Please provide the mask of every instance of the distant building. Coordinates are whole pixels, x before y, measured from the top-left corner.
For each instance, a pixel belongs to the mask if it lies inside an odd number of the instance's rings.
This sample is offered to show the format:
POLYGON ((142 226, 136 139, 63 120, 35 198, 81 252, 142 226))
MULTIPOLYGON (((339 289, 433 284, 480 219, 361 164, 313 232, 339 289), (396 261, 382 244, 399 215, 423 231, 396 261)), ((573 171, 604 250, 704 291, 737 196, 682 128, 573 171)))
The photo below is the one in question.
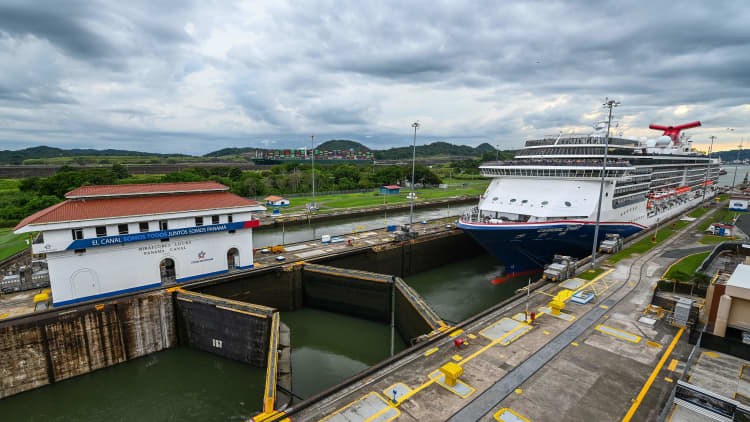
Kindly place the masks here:
POLYGON ((228 192, 228 187, 215 182, 179 183, 100 186, 84 186, 67 193, 65 201, 40 211, 22 220, 14 229, 15 233, 39 232, 32 245, 33 254, 46 254, 54 306, 59 306, 224 273, 231 270, 253 267, 252 227, 258 227, 260 222, 251 217, 251 212, 265 209, 260 204, 228 192))
POLYGON ((268 206, 275 207, 287 207, 291 204, 289 200, 279 196, 269 196, 264 199, 266 201, 266 205, 268 206))
POLYGON ((750 265, 739 264, 729 279, 725 282, 717 282, 709 288, 709 293, 707 293, 705 314, 710 316, 709 322, 714 324, 713 334, 721 337, 725 336, 728 327, 750 334, 750 265))
POLYGON ((392 194, 399 194, 400 192, 401 187, 397 185, 388 185, 384 186, 381 186, 380 191, 381 194, 391 195, 392 194))
POLYGON ((729 211, 748 211, 748 205, 750 202, 750 196, 741 195, 743 196, 733 196, 729 198, 729 211))
POLYGON ((713 223, 705 230, 716 236, 728 237, 732 237, 733 235, 734 226, 729 225, 721 223, 713 223))

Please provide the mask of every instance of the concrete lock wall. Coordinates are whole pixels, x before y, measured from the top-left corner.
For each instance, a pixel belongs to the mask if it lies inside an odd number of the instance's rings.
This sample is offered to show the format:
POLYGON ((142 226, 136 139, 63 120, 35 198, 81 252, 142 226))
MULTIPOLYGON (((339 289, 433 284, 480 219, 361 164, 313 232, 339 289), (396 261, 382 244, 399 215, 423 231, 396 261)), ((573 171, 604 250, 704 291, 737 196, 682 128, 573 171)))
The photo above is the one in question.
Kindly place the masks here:
POLYGON ((380 274, 313 264, 304 264, 302 268, 303 302, 305 306, 383 322, 389 322, 391 310, 391 276, 380 274))
POLYGON ((169 348, 178 344, 174 323, 172 298, 170 293, 156 292, 98 305, 92 305, 18 318, 0 323, 0 377, 0 398, 42 386, 169 348))
POLYGON ((179 290, 175 292, 176 318, 180 344, 253 365, 265 369, 268 360, 269 340, 274 309, 268 307, 230 300, 194 292, 179 290))
POLYGON ((394 284, 396 290, 395 305, 396 309, 395 318, 396 329, 404 341, 408 344, 413 344, 416 338, 423 335, 439 329, 445 326, 443 322, 418 293, 399 278, 396 278, 394 284))
POLYGON ((203 287, 190 288, 194 291, 223 298, 245 302, 260 304, 283 311, 289 311, 302 308, 302 282, 300 268, 293 263, 279 268, 263 269, 244 276, 239 276, 229 281, 203 287))
POLYGON ((422 236, 412 241, 400 242, 369 248, 362 252, 328 258, 314 259, 308 261, 332 266, 394 275, 404 278, 410 275, 435 268, 435 263, 441 263, 446 264, 481 255, 488 253, 460 229, 422 236))

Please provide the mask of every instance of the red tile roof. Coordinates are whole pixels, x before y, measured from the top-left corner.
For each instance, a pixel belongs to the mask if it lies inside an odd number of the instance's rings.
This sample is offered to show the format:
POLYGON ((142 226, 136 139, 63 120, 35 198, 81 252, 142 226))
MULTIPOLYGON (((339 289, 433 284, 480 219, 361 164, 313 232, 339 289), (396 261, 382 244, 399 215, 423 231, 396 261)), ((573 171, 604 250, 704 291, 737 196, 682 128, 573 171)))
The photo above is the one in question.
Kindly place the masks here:
POLYGON ((382 187, 385 187, 383 188, 392 189, 400 189, 401 187, 397 185, 387 185, 382 187))
POLYGON ((204 193, 176 194, 153 196, 120 197, 82 200, 67 200, 40 211, 22 220, 13 230, 17 230, 29 224, 41 224, 107 218, 170 213, 239 207, 258 206, 258 202, 246 199, 228 192, 206 192, 204 193))
POLYGON ((90 186, 82 186, 65 194, 65 198, 83 198, 107 196, 119 196, 150 195, 168 193, 219 191, 225 191, 230 188, 220 183, 213 181, 205 181, 203 182, 158 183, 143 184, 106 185, 90 186))
POLYGON ((279 196, 275 196, 271 195, 273 196, 269 196, 265 198, 264 199, 264 200, 269 201, 275 202, 276 201, 284 199, 284 198, 279 196))

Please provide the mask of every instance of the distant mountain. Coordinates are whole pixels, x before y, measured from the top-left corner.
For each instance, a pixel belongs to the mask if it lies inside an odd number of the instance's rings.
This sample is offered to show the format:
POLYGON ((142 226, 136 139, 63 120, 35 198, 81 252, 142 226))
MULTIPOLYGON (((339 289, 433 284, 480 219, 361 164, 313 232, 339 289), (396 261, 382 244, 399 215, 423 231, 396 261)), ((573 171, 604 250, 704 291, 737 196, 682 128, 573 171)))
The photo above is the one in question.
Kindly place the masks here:
POLYGON ((723 162, 729 161, 733 161, 738 159, 743 160, 750 159, 750 150, 742 149, 744 150, 734 150, 715 152, 711 153, 711 157, 720 157, 723 162))
MULTIPOLYGON (((488 151, 495 151, 495 148, 488 144, 484 143, 477 147, 473 147, 464 145, 456 145, 445 142, 436 142, 429 144, 416 147, 416 156, 421 157, 450 156, 477 157, 488 151)), ((412 147, 399 147, 386 150, 375 151, 375 158, 382 160, 404 159, 411 158, 412 154, 412 147)))
POLYGON ((316 145, 316 149, 325 150, 339 150, 344 151, 349 150, 365 152, 371 151, 368 147, 358 142, 353 141, 349 140, 329 140, 317 146, 316 145))
POLYGON ((13 151, 11 150, 4 150, 0 151, 0 164, 20 164, 27 159, 85 156, 140 156, 147 157, 188 156, 184 154, 158 154, 124 150, 108 149, 103 150, 89 149, 63 149, 54 147, 42 146, 13 151))
POLYGON ((217 157, 235 155, 240 155, 250 153, 260 149, 258 148, 245 147, 241 148, 225 148, 202 155, 205 157, 217 157))

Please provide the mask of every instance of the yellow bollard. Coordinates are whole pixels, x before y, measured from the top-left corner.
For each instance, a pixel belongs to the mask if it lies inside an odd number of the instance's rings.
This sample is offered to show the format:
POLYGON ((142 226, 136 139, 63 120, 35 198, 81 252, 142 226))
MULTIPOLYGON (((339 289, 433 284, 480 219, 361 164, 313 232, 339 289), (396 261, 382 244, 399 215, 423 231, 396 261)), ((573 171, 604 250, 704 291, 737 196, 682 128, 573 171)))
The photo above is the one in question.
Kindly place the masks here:
POLYGON ((449 362, 441 367, 440 370, 445 376, 445 384, 452 387, 456 386, 458 378, 463 374, 463 368, 457 364, 453 362, 449 362))
POLYGON ((570 298, 573 294, 572 290, 564 289, 558 293, 548 305, 551 311, 552 315, 560 315, 560 311, 566 307, 565 301, 570 298))

